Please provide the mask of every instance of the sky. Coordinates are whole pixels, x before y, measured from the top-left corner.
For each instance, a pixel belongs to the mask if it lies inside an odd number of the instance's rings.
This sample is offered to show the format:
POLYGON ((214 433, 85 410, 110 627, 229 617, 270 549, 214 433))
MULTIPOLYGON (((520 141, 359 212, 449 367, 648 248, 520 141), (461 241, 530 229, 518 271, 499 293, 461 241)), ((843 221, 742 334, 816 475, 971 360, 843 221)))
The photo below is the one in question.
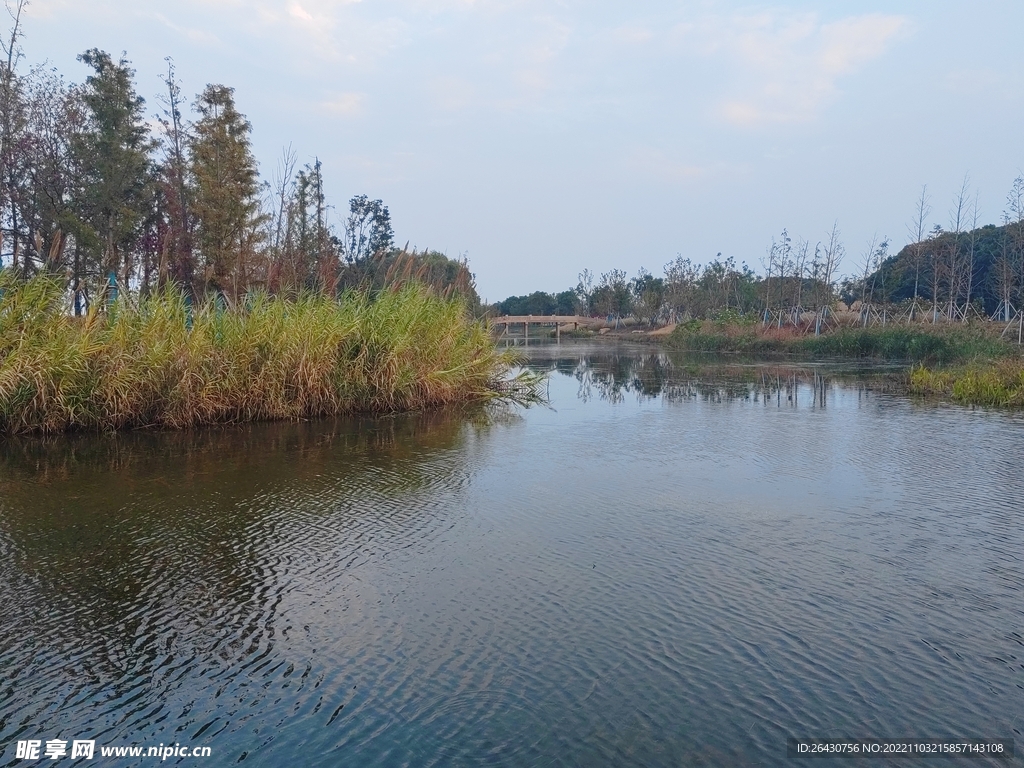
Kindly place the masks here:
POLYGON ((929 223, 947 226, 953 201, 967 175, 983 223, 999 223, 1011 183, 1024 169, 1024 90, 1019 85, 1024 5, 1020 0, 847 0, 758 5, 722 0, 322 0, 30 0, 24 27, 25 66, 46 62, 77 83, 88 74, 76 55, 91 47, 127 54, 137 72, 137 87, 155 117, 168 55, 173 58, 184 93, 193 96, 209 82, 233 86, 238 107, 253 124, 252 142, 264 177, 272 180, 285 147, 291 145, 302 164, 319 157, 339 228, 351 196, 364 193, 389 205, 398 243, 468 257, 481 296, 492 301, 536 290, 557 291, 575 286, 581 270, 646 269, 657 274, 678 254, 703 264, 720 254, 757 269, 772 238, 782 231, 815 244, 837 220, 848 253, 840 271, 860 272, 865 249, 875 235, 902 247, 924 184, 932 207, 929 223))

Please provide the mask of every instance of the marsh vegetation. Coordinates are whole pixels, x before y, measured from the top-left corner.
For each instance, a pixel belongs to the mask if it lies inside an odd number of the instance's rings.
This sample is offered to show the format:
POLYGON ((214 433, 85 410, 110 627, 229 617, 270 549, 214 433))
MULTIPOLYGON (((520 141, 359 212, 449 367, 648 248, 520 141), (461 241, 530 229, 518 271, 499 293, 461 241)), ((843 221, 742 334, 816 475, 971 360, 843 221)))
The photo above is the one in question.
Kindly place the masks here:
POLYGON ((461 299, 439 297, 422 285, 412 284, 374 294, 350 290, 338 299, 318 293, 305 293, 291 299, 251 293, 243 307, 229 310, 212 301, 194 308, 181 292, 171 288, 135 302, 118 301, 106 312, 76 318, 67 312, 62 282, 43 276, 25 282, 10 276, 0 280, 0 432, 53 432, 77 429, 116 429, 154 426, 184 428, 206 423, 324 416, 358 412, 388 412, 530 394, 528 381, 510 382, 506 377, 515 361, 514 353, 497 351, 483 325, 470 317, 461 299))
POLYGON ((790 329, 762 328, 758 325, 735 323, 695 322, 678 325, 669 338, 669 345, 682 350, 746 354, 750 356, 772 356, 784 354, 813 358, 867 358, 890 361, 925 362, 932 364, 960 363, 976 359, 993 359, 1013 356, 1017 351, 1015 347, 987 328, 974 326, 930 327, 900 325, 884 327, 841 327, 827 334, 812 336, 795 333, 790 329))

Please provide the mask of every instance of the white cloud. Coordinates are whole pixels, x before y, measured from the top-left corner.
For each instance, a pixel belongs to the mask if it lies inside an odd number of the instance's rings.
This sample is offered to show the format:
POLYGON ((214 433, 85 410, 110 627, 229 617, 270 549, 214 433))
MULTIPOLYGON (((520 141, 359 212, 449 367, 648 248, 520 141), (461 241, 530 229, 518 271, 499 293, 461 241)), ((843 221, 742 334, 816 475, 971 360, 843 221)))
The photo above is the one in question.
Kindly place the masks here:
MULTIPOLYGON (((130 13, 154 19, 196 44, 263 50, 284 68, 324 89, 345 88, 346 92, 319 105, 342 116, 360 114, 366 99, 349 91, 371 92, 389 77, 423 95, 435 109, 448 112, 472 106, 503 112, 565 111, 570 105, 627 103, 637 92, 661 87, 667 71, 687 63, 678 61, 680 50, 701 60, 680 98, 695 110, 740 127, 811 121, 839 94, 842 81, 885 54, 908 22, 904 17, 878 12, 829 21, 816 14, 777 10, 703 16, 691 10, 707 4, 590 13, 580 4, 527 0, 224 0, 181 0, 172 10, 162 0, 136 0, 130 13)), ((84 13, 85 0, 32 0, 34 13, 84 13)), ((124 5, 115 0, 89 0, 90 13, 113 13, 124 5)))
POLYGON ((725 57, 734 79, 713 109, 719 118, 736 125, 755 126, 766 124, 802 122, 815 118, 838 94, 840 80, 882 56, 908 24, 906 17, 874 13, 823 23, 816 14, 789 14, 774 12, 707 19, 678 29, 675 34, 702 56, 725 57))
POLYGON ((297 2, 292 2, 288 9, 289 15, 302 21, 311 22, 315 21, 314 17, 297 2))

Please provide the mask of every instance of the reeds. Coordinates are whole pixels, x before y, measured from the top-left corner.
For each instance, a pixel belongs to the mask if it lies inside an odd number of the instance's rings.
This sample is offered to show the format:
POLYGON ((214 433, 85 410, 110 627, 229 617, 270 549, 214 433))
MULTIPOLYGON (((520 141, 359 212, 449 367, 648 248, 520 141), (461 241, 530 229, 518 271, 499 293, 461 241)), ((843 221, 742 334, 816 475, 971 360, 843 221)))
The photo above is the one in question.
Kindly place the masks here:
POLYGON ((880 360, 921 362, 944 365, 978 359, 997 359, 1013 354, 1014 347, 991 333, 972 328, 923 328, 901 326, 862 328, 840 328, 817 337, 800 335, 789 329, 757 328, 748 325, 723 327, 709 322, 694 322, 678 325, 669 338, 669 344, 678 349, 690 351, 731 352, 752 356, 794 355, 809 358, 864 358, 880 360))
POLYGON ((373 295, 351 291, 338 299, 310 293, 291 301, 262 294, 250 297, 242 308, 227 312, 210 301, 193 312, 180 292, 170 290, 140 301, 136 307, 119 302, 109 313, 74 319, 66 310, 62 285, 49 277, 38 277, 26 282, 0 276, 0 433, 47 432, 148 427, 186 428, 207 423, 315 417, 360 412, 392 412, 498 398, 535 399, 536 385, 527 379, 508 380, 515 357, 497 350, 483 324, 470 319, 461 300, 441 297, 415 283, 373 295))
POLYGON ((803 348, 820 357, 846 357, 869 358, 893 361, 910 361, 944 365, 978 359, 992 360, 1013 354, 1014 348, 987 329, 977 327, 940 327, 930 328, 899 326, 865 328, 842 328, 818 337, 806 337, 800 342, 803 348))

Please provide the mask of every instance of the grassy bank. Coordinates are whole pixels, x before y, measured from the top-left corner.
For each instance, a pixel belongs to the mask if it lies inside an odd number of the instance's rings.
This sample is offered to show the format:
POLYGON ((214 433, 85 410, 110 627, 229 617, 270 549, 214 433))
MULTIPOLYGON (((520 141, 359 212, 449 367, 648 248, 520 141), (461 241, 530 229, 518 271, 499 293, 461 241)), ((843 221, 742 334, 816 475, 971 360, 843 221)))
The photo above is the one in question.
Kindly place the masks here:
POLYGON ((917 394, 942 396, 965 404, 1010 407, 1024 407, 1024 361, 1018 358, 985 363, 978 363, 949 369, 915 368, 910 375, 910 391, 917 394))
POLYGON ((967 327, 944 327, 898 326, 859 328, 841 328, 816 337, 795 334, 789 330, 737 324, 725 325, 711 322, 680 324, 668 338, 669 345, 679 350, 738 353, 753 357, 768 357, 780 355, 794 355, 810 358, 854 358, 920 362, 936 365, 945 365, 979 359, 993 360, 1014 355, 1015 347, 983 329, 967 327))
POLYGON ((311 294, 292 301, 259 295, 242 311, 218 311, 208 304, 194 312, 189 330, 189 309, 180 293, 170 292, 141 301, 137 307, 120 304, 109 314, 77 319, 68 315, 62 285, 45 277, 19 283, 8 277, 0 283, 0 433, 155 427, 185 428, 207 423, 312 417, 359 412, 391 412, 507 396, 511 387, 505 379, 514 359, 496 349, 483 325, 469 319, 460 300, 440 298, 418 285, 371 296, 349 293, 339 301, 311 294))

